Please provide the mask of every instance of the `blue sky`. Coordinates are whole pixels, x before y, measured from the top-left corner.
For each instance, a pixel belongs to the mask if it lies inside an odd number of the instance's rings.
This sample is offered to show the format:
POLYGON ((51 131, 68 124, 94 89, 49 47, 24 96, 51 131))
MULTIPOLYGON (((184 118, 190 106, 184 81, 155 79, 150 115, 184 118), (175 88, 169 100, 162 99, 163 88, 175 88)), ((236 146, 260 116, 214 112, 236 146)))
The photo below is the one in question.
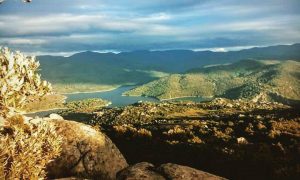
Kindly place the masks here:
POLYGON ((0 7, 0 45, 8 46, 14 49, 36 54, 68 54, 84 50, 101 51, 128 51, 145 49, 152 50, 180 49, 204 50, 209 49, 217 51, 232 50, 257 46, 265 46, 277 44, 291 44, 300 42, 300 0, 253 0, 249 1, 243 0, 118 0, 34 0, 30 3, 23 3, 19 0, 6 0, 0 7))

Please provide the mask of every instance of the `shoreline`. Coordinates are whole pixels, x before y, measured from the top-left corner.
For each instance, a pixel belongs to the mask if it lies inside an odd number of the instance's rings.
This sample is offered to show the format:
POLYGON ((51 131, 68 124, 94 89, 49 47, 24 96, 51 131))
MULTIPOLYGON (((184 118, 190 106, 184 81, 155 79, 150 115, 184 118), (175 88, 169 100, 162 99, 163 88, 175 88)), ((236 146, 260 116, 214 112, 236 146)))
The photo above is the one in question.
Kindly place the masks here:
POLYGON ((119 86, 117 87, 105 90, 101 90, 91 91, 79 91, 67 93, 57 92, 55 93, 59 93, 63 95, 69 95, 76 94, 87 93, 85 94, 89 93, 93 93, 104 92, 112 91, 117 89, 123 86, 119 86))
POLYGON ((171 98, 161 99, 157 97, 151 96, 146 96, 130 95, 126 95, 122 94, 122 96, 137 97, 143 97, 152 98, 157 100, 161 102, 166 101, 179 99, 184 98, 202 98, 204 101, 208 99, 213 99, 213 97, 208 97, 192 96, 187 96, 175 97, 171 98))
MULTIPOLYGON (((71 109, 66 107, 58 108, 60 107, 57 108, 45 109, 37 111, 27 112, 21 112, 22 115, 31 114, 39 113, 44 112, 58 110, 62 110, 71 109)), ((103 107, 107 107, 113 103, 110 101, 103 106, 103 107)))
POLYGON ((208 99, 212 99, 214 97, 207 97, 193 96, 182 96, 180 97, 176 97, 164 99, 160 99, 158 100, 163 101, 174 100, 184 98, 202 98, 204 100, 208 99))
POLYGON ((21 113, 22 115, 31 114, 43 112, 48 111, 59 110, 63 110, 68 109, 70 108, 65 108, 61 107, 63 108, 57 108, 45 109, 37 111, 29 112, 23 112, 21 113))

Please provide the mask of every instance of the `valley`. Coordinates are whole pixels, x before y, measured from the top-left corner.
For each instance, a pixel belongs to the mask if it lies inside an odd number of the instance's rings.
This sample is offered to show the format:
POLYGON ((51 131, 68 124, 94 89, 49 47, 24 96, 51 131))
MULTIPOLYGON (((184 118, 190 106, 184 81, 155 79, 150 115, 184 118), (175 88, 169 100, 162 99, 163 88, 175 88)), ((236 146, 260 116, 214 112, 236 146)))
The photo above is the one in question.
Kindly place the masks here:
MULTIPOLYGON (((298 61, 300 57, 299 53, 300 49, 300 44, 295 44, 291 45, 282 45, 266 47, 248 49, 237 51, 222 52, 202 51, 180 50, 156 51, 140 51, 124 52, 116 54, 112 53, 100 53, 88 51, 75 54, 69 57, 57 56, 38 56, 37 58, 41 64, 40 71, 44 79, 52 83, 55 91, 61 93, 88 92, 111 90, 122 86, 131 85, 141 85, 160 78, 170 75, 184 73, 192 69, 210 65, 231 63, 243 60, 255 59, 260 60, 274 60, 283 61, 291 59, 298 61)), ((176 75, 173 77, 176 79, 176 75)))
POLYGON ((107 1, 103 0, 47 0, 0 0, 0 180, 185 180, 300 180, 300 0, 254 0, 250 1, 232 0, 156 0, 152 1, 130 0, 107 1))

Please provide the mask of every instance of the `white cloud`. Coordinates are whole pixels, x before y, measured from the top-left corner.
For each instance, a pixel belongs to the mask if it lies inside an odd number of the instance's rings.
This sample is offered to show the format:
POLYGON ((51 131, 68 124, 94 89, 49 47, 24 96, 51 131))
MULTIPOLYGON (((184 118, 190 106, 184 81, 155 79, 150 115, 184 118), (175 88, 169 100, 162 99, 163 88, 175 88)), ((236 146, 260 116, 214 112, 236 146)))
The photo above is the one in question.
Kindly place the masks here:
POLYGON ((48 13, 43 13, 43 3, 37 2, 32 5, 33 9, 0 14, 0 43, 12 45, 21 49, 28 45, 37 51, 43 51, 56 49, 60 51, 90 49, 94 50, 101 49, 112 49, 123 50, 128 48, 151 49, 159 49, 211 47, 215 47, 215 51, 229 50, 227 46, 237 46, 260 45, 268 43, 283 43, 300 41, 300 26, 298 22, 300 18, 300 14, 291 10, 295 10, 294 4, 300 3, 295 0, 291 0, 282 4, 282 0, 264 1, 257 5, 258 0, 241 2, 236 0, 216 1, 204 1, 200 3, 196 0, 180 1, 164 1, 158 0, 143 2, 136 0, 127 1, 119 0, 108 2, 93 0, 88 2, 81 0, 68 1, 61 0, 61 5, 54 9, 56 1, 52 2, 48 1, 45 6, 51 7, 44 10, 48 13), (229 42, 223 44, 213 43, 217 38, 229 42))
POLYGON ((45 44, 47 41, 43 39, 36 39, 20 38, 2 38, 1 40, 0 38, 0 43, 4 44, 15 45, 38 45, 45 44))
POLYGON ((137 21, 144 22, 159 22, 163 21, 170 20, 172 19, 171 15, 163 12, 159 12, 161 13, 150 14, 150 15, 134 19, 137 21))
POLYGON ((212 51, 217 52, 225 52, 228 51, 224 48, 213 48, 212 51))

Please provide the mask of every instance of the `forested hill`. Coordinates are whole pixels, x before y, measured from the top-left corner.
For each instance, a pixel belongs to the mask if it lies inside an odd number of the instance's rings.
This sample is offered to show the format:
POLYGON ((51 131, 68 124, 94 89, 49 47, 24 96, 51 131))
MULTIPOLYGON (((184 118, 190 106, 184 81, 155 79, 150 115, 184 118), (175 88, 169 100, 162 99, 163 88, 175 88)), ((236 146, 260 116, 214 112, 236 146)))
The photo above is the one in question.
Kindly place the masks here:
POLYGON ((190 96, 211 97, 223 97, 233 99, 245 98, 255 100, 266 100, 277 101, 285 103, 293 103, 300 100, 300 62, 294 61, 267 61, 246 60, 226 65, 222 65, 193 69, 183 74, 174 74, 159 79, 138 87, 126 93, 126 95, 139 96, 150 96, 162 99, 190 96))
POLYGON ((112 53, 99 53, 88 51, 75 54, 69 57, 53 56, 38 56, 41 66, 43 77, 53 83, 55 89, 61 92, 89 91, 109 89, 117 86, 133 84, 142 84, 161 77, 168 75, 168 73, 181 73, 190 69, 207 65, 230 63, 238 61, 242 59, 265 59, 288 60, 286 59, 300 60, 300 44, 282 45, 249 49, 238 51, 223 52, 201 51, 179 50, 157 51, 142 51, 124 52, 116 54, 112 53))

